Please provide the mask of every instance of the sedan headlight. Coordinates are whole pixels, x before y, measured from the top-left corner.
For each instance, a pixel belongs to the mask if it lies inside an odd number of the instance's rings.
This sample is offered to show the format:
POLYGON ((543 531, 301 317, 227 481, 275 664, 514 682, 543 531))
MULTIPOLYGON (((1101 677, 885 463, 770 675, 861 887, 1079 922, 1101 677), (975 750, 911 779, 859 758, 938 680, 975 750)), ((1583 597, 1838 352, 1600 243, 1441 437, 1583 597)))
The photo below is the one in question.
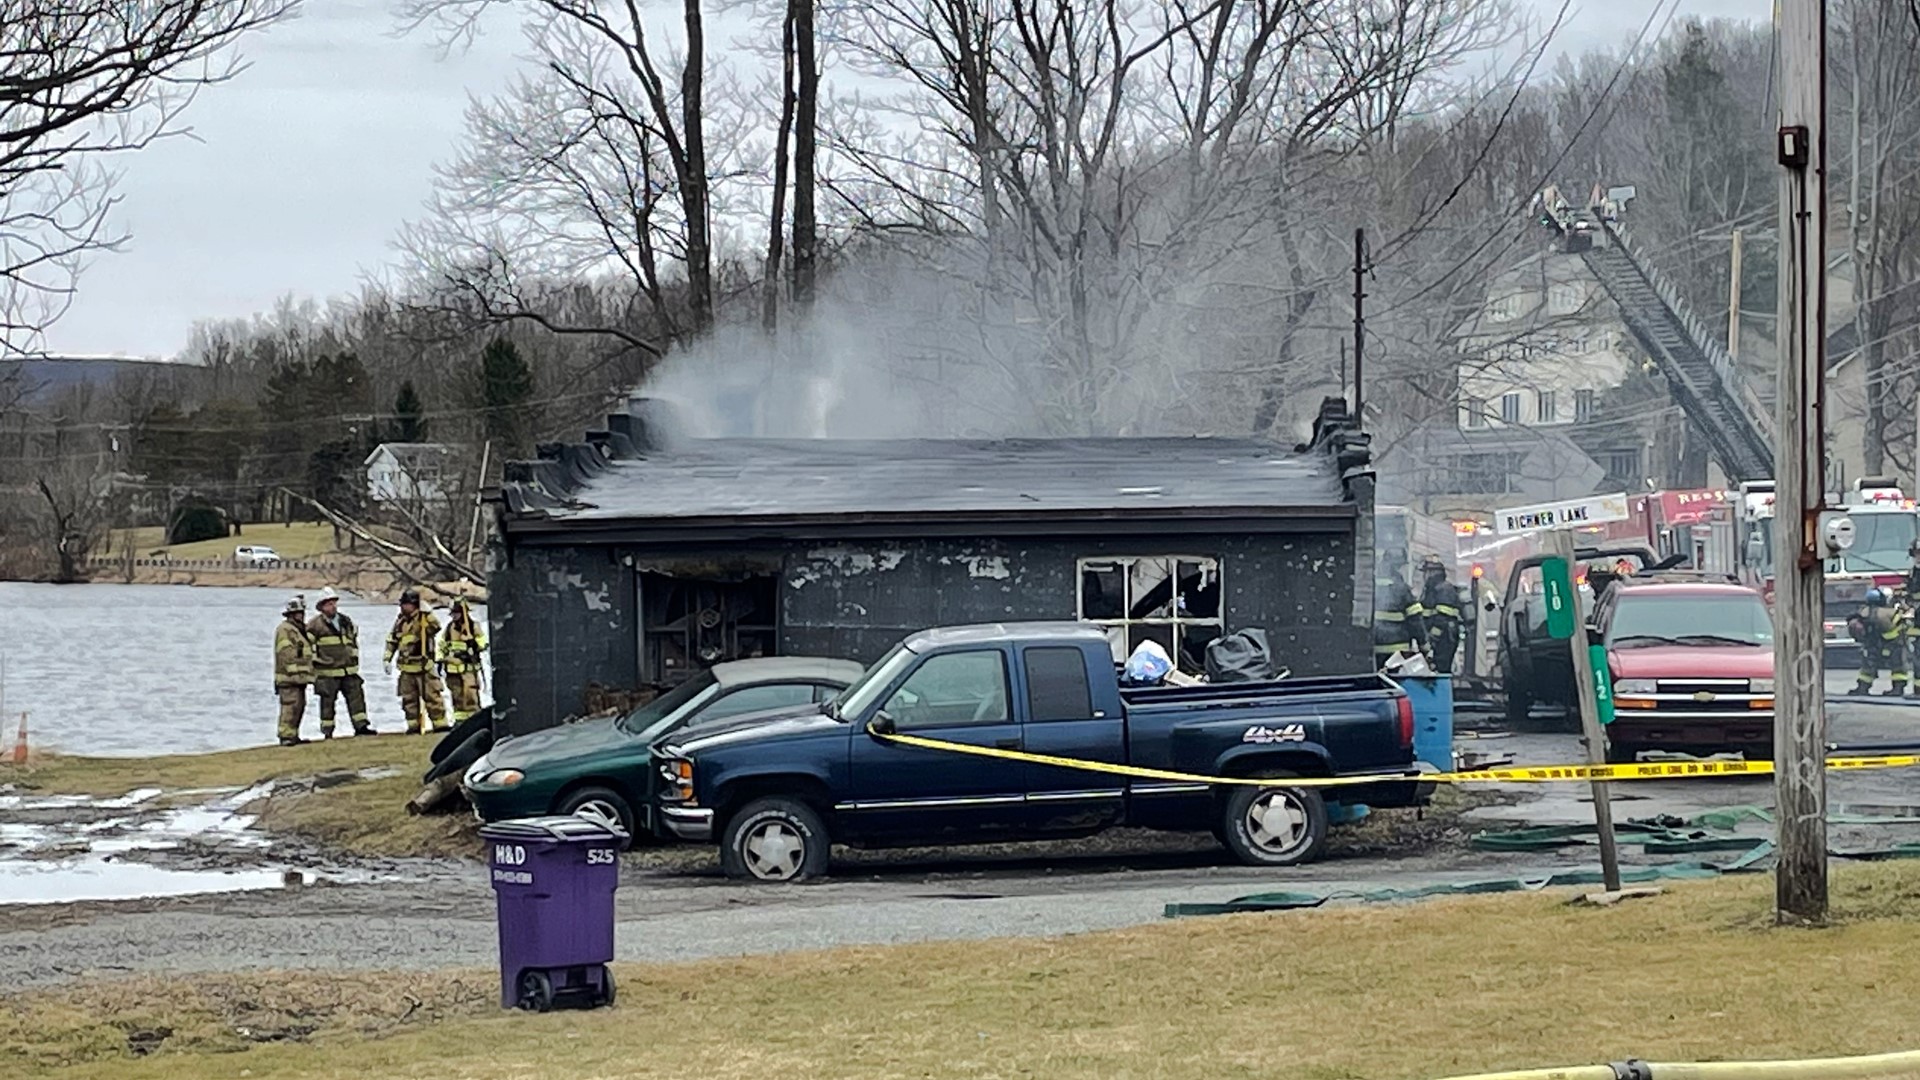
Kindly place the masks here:
POLYGON ((1775 690, 1775 678, 1757 678, 1750 680, 1750 692, 1762 694, 1772 694, 1775 690))
POLYGON ((507 788, 515 786, 524 779, 524 774, 521 770, 510 768, 503 768, 492 770, 479 777, 476 786, 499 788, 507 788))
POLYGON ((1649 679, 1624 679, 1616 682, 1613 688, 1615 696, 1628 696, 1649 695, 1656 692, 1656 681, 1649 679))

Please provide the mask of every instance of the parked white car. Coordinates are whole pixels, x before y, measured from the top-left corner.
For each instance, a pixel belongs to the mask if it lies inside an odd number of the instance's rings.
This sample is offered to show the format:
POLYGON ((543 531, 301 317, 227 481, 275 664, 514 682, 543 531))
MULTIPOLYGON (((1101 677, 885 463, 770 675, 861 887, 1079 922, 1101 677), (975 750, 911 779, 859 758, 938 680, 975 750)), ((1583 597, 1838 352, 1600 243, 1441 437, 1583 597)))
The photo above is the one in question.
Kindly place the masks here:
POLYGON ((254 545, 236 546, 233 557, 236 566, 257 568, 277 566, 282 562, 281 557, 270 546, 254 545))

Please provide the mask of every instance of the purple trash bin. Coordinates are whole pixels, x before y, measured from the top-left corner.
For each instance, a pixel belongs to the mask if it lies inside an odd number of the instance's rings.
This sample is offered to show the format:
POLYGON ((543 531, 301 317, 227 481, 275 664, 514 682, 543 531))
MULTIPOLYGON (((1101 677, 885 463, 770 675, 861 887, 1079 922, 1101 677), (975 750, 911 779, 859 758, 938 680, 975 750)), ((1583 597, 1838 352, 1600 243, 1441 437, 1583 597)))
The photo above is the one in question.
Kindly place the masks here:
POLYGON ((614 899, 618 884, 618 853, 628 838, 617 826, 586 816, 554 816, 503 821, 483 826, 480 833, 488 848, 491 884, 496 894, 503 1007, 544 1012, 557 1006, 592 1007, 611 1004, 616 996, 613 977, 607 966, 614 957, 614 899))

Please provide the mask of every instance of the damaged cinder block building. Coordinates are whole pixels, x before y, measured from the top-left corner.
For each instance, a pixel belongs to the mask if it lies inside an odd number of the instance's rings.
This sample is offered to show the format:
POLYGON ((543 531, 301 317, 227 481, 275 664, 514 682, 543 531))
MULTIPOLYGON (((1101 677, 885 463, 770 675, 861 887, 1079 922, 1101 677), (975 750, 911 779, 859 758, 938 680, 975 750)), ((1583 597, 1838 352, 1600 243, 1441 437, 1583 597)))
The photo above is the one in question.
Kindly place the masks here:
POLYGON ((665 403, 637 398, 580 444, 543 447, 539 460, 509 465, 496 507, 500 527, 489 574, 494 694, 505 732, 535 731, 635 691, 662 688, 720 661, 768 655, 820 655, 872 662, 904 634, 932 625, 1077 618, 1107 627, 1118 659, 1148 638, 1159 642, 1189 670, 1198 670, 1207 641, 1247 626, 1267 629, 1278 660, 1300 674, 1355 672, 1370 667, 1371 569, 1373 485, 1366 442, 1338 400, 1325 403, 1309 443, 1291 449, 1242 438, 1077 438, 995 440, 683 439, 665 403))

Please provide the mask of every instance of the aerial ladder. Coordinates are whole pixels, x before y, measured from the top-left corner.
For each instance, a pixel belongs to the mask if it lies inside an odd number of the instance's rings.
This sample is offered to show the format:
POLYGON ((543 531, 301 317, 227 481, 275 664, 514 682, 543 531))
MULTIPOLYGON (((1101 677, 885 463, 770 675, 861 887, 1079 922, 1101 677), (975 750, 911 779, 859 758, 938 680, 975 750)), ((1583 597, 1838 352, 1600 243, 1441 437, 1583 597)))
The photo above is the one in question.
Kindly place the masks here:
POLYGON ((1696 317, 1673 284, 1645 259, 1611 205, 1596 188, 1586 206, 1575 206, 1551 185, 1536 198, 1541 223, 1558 233, 1565 251, 1578 254, 1618 307, 1629 332, 1665 378, 1676 403, 1707 440, 1714 457, 1731 483, 1764 479, 1773 476, 1773 416, 1743 378, 1728 352, 1705 322, 1696 317))

